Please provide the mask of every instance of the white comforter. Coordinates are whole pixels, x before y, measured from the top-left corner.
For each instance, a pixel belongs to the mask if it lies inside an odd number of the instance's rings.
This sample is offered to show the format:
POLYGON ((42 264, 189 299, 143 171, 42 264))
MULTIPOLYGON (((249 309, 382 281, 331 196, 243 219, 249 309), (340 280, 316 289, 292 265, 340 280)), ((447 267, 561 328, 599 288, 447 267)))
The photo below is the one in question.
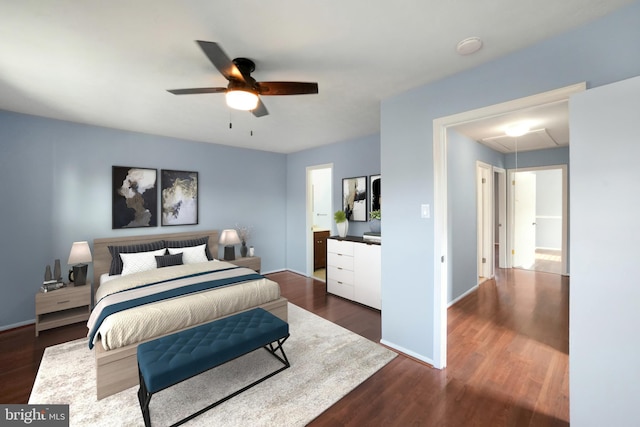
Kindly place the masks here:
MULTIPOLYGON (((249 281, 145 305, 129 309, 112 314, 103 321, 94 337, 93 344, 99 340, 106 350, 118 348, 192 326, 278 299, 280 295, 279 284, 268 279, 261 279, 249 281)), ((213 268, 220 269, 235 267, 231 264, 219 261, 167 267, 121 277, 107 282, 101 286, 96 293, 96 307, 87 325, 91 329, 96 319, 95 312, 104 297, 126 289, 131 289, 141 285, 158 282, 174 277, 178 277, 210 270, 213 268)), ((242 269, 249 273, 256 273, 248 269, 242 269)))

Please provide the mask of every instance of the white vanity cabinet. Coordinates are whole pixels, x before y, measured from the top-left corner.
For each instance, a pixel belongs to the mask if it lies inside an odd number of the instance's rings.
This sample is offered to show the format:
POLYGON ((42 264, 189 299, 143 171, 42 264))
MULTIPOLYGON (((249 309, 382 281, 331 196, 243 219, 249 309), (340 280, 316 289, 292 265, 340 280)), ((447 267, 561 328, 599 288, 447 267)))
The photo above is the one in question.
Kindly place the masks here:
POLYGON ((327 241, 327 292, 381 310, 381 248, 379 244, 363 242, 361 238, 347 236, 346 238, 331 237, 327 241))

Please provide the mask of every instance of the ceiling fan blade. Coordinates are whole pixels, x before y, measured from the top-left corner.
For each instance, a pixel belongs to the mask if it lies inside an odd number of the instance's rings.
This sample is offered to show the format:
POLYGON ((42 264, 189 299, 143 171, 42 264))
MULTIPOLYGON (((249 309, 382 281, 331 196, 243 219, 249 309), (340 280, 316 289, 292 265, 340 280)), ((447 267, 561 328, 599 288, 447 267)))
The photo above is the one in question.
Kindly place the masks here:
POLYGON ((180 89, 166 90, 169 92, 176 95, 194 94, 213 93, 225 93, 227 90, 227 88, 221 87, 214 87, 210 88, 200 88, 180 89))
POLYGON ((257 107, 253 110, 252 111, 253 115, 257 117, 261 117, 269 114, 268 110, 266 108, 260 99, 259 99, 257 107))
POLYGON ((222 49, 218 43, 198 40, 196 41, 207 57, 223 76, 228 80, 234 79, 245 82, 245 78, 238 68, 222 49))
POLYGON ((318 83, 298 82, 258 82, 257 84, 260 95, 286 95, 309 94, 318 94, 318 83))

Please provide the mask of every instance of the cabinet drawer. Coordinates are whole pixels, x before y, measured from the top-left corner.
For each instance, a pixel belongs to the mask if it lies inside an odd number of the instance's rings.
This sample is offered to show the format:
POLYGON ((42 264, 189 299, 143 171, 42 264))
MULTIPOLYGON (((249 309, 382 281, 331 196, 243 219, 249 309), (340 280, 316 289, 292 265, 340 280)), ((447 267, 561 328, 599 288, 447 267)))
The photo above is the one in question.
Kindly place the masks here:
POLYGON ((36 314, 50 313, 77 307, 90 305, 90 294, 87 292, 66 292, 61 290, 38 294, 36 298, 36 314), (59 294, 55 294, 58 292, 62 292, 59 294))
POLYGON ((354 275, 353 271, 349 270, 341 269, 331 266, 329 266, 327 270, 327 278, 330 280, 334 280, 338 282, 341 282, 346 284, 353 285, 354 281, 354 275))
POLYGON ((352 256, 345 255, 333 253, 328 253, 327 265, 331 267, 332 266, 338 268, 349 270, 353 270, 354 264, 354 260, 352 256))
POLYGON ((353 300, 354 296, 354 287, 349 284, 342 283, 330 278, 327 283, 327 292, 331 293, 338 296, 352 300, 353 300))
POLYGON ((327 252, 353 256, 353 249, 354 243, 349 241, 340 240, 332 239, 327 239, 327 252))

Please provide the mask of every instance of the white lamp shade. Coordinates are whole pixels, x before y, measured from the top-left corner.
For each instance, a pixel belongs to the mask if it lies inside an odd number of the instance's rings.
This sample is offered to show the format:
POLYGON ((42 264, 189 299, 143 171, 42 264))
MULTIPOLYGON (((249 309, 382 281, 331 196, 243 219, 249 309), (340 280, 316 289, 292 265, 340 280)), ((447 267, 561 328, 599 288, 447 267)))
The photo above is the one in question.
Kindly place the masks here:
POLYGON ((242 110, 246 111, 253 110, 257 107, 259 98, 256 94, 250 91, 246 90, 230 90, 226 92, 226 101, 228 106, 235 109, 242 110))
POLYGON ((241 242, 236 229, 226 229, 222 231, 220 236, 219 243, 223 245, 231 245, 240 244, 241 242))
POLYGON ((87 263, 92 262, 92 257, 89 245, 85 240, 80 242, 74 242, 72 246, 68 261, 68 265, 73 265, 87 263))

